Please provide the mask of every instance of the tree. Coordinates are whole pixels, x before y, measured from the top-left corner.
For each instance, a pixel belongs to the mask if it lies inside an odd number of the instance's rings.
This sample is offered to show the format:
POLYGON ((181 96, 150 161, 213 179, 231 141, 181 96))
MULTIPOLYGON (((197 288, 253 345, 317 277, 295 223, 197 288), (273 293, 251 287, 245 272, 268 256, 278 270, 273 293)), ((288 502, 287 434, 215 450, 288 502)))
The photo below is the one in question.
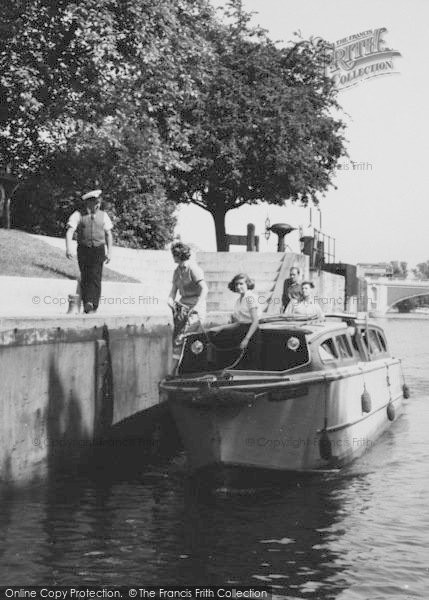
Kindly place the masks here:
POLYGON ((180 158, 188 143, 189 132, 181 117, 180 106, 196 95, 206 76, 206 62, 211 60, 212 50, 205 37, 205 28, 212 18, 212 11, 205 0, 83 0, 78 3, 67 0, 35 0, 31 3, 11 0, 4 9, 5 37, 0 48, 0 95, 2 102, 0 117, 0 161, 10 166, 12 173, 22 179, 19 202, 14 211, 16 223, 30 225, 22 209, 24 204, 42 231, 49 232, 54 222, 58 228, 65 223, 55 201, 60 196, 70 199, 77 189, 84 189, 93 182, 115 179, 109 194, 117 197, 118 224, 128 229, 121 238, 124 243, 161 243, 149 227, 143 228, 149 237, 145 238, 140 223, 153 211, 148 205, 158 206, 166 242, 171 237, 173 205, 165 200, 164 179, 173 170, 187 168, 180 158), (132 222, 137 226, 133 234, 129 228, 132 222))
POLYGON ((175 171, 170 184, 170 192, 177 202, 193 203, 210 212, 214 219, 218 251, 226 249, 225 215, 230 210, 262 200, 280 205, 287 199, 318 203, 318 193, 326 190, 331 183, 331 177, 340 156, 344 153, 343 124, 332 116, 332 110, 338 108, 333 82, 324 74, 324 44, 301 40, 288 48, 279 48, 258 28, 252 28, 249 23, 250 15, 243 13, 241 0, 231 0, 226 16, 231 22, 227 25, 218 25, 209 30, 209 38, 216 50, 216 59, 211 65, 211 79, 199 95, 184 104, 183 115, 192 129, 189 148, 183 157, 190 170, 175 171))
POLYGON ((166 198, 158 168, 157 159, 143 149, 139 139, 125 140, 123 145, 117 146, 110 145, 108 138, 89 136, 86 145, 80 136, 77 148, 70 143, 65 150, 57 150, 46 160, 41 168, 22 185, 15 203, 14 223, 20 227, 34 232, 55 235, 63 233, 67 219, 73 210, 80 207, 82 193, 90 187, 103 187, 103 201, 114 221, 114 241, 120 245, 138 248, 163 248, 167 242, 171 241, 175 222, 174 212, 175 204, 166 198), (147 185, 143 186, 142 171, 147 185))
POLYGON ((417 264, 416 268, 412 270, 417 278, 421 279, 429 279, 429 260, 426 261, 418 264, 417 264))
POLYGON ((400 278, 404 279, 407 277, 408 273, 408 267, 407 262, 393 261, 391 261, 390 264, 392 268, 392 276, 395 278, 400 278))

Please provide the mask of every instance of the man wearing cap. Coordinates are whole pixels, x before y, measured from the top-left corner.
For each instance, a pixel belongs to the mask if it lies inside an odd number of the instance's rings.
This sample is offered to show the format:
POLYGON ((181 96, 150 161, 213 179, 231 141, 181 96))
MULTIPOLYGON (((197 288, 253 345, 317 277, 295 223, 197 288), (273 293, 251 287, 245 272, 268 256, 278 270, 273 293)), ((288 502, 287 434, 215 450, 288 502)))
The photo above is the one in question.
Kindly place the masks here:
POLYGON ((71 246, 74 232, 77 231, 77 254, 79 267, 81 275, 81 295, 85 313, 92 313, 97 310, 101 293, 101 283, 103 263, 110 261, 113 240, 112 235, 113 224, 107 213, 100 209, 102 190, 94 190, 83 194, 82 199, 85 206, 83 212, 75 211, 70 217, 67 224, 66 239, 66 257, 72 259, 71 246))

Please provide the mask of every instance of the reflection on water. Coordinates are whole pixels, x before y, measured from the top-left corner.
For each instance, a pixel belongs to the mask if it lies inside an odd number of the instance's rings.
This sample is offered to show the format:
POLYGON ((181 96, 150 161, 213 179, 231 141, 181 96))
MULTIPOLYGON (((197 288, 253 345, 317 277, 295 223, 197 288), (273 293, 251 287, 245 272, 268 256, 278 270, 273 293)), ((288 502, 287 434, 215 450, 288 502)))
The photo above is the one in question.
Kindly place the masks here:
POLYGON ((280 597, 325 599, 426 598, 429 580, 425 547, 429 544, 428 491, 427 465, 429 458, 428 428, 429 416, 427 397, 429 374, 429 322, 403 322, 398 319, 382 323, 389 331, 394 353, 404 357, 405 374, 414 395, 406 403, 405 414, 366 455, 339 473, 289 480, 281 486, 243 495, 215 496, 202 493, 187 481, 180 456, 144 466, 135 455, 123 455, 94 473, 44 486, 28 492, 3 497, 0 515, 0 576, 3 584, 75 584, 79 582, 107 585, 150 584, 204 585, 230 583, 247 585, 270 584, 280 597))

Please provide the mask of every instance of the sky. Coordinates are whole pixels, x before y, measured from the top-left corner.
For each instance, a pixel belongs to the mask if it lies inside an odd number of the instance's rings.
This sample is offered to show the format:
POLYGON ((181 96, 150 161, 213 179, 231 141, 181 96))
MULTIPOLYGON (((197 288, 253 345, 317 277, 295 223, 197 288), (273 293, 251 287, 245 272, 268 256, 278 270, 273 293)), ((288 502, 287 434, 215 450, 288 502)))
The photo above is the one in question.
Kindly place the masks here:
MULTIPOLYGON (((313 225, 318 226, 320 215, 323 232, 336 238, 336 259, 351 263, 399 260, 408 262, 410 266, 429 259, 429 126, 427 25, 429 21, 429 2, 425 0, 295 0, 244 0, 245 10, 256 13, 252 20, 267 30, 272 39, 286 42, 293 39, 293 32, 299 30, 303 37, 319 36, 331 42, 365 31, 383 27, 388 30, 383 34, 386 45, 402 54, 393 59, 395 73, 366 80, 339 92, 338 100, 344 111, 342 117, 347 126, 345 133, 349 158, 341 158, 342 168, 333 179, 337 189, 331 188, 320 201, 320 212, 312 210, 313 225), (354 168, 352 162, 360 164, 361 168, 354 168)), ((285 222, 297 227, 310 224, 310 210, 288 204, 284 207, 262 206, 242 208, 228 212, 226 220, 227 233, 245 235, 247 223, 253 222, 261 238, 260 251, 275 251, 276 235, 266 241, 263 235, 267 216, 272 223, 285 222)), ((214 226, 210 215, 198 207, 184 206, 179 209, 177 231, 183 239, 204 250, 215 251, 214 226)), ((291 250, 299 251, 297 232, 287 237, 291 250)), ((225 3, 221 0, 211 0, 215 7, 225 3)))

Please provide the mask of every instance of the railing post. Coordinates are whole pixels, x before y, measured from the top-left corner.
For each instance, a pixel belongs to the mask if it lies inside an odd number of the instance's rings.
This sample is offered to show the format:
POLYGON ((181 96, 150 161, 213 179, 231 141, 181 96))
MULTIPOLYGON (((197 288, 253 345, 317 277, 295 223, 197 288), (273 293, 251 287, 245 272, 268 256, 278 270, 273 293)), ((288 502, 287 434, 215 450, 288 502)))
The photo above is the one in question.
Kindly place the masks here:
POLYGON ((253 252, 256 250, 255 235, 255 226, 252 222, 247 225, 247 251, 249 252, 253 252))

